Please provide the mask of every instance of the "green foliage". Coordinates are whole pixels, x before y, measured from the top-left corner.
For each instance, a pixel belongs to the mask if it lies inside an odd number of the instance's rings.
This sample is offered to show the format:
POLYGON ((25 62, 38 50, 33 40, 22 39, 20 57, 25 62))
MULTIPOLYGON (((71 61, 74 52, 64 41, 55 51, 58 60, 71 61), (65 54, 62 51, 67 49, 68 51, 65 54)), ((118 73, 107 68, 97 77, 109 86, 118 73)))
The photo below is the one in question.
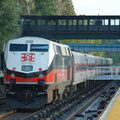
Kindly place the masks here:
MULTIPOLYGON (((120 65, 120 56, 119 52, 105 52, 105 56, 109 58, 112 58, 113 60, 114 65, 120 65)), ((120 42, 117 40, 102 40, 102 43, 105 44, 111 44, 114 45, 112 44, 117 45, 119 44, 120 46, 120 42)))
POLYGON ((56 6, 56 0, 48 0, 50 1, 46 0, 28 0, 28 3, 27 0, 19 0, 19 4, 22 10, 22 15, 56 15, 57 14, 55 6, 56 6))
POLYGON ((75 15, 74 8, 72 4, 72 1, 70 0, 28 0, 28 4, 26 1, 26 0, 19 0, 19 2, 18 2, 22 9, 22 15, 30 15, 28 14, 33 15, 75 15))
MULTIPOLYGON (((100 40, 93 40, 87 39, 89 40, 63 40, 60 42, 65 43, 79 44, 102 44, 102 40, 98 39, 100 40)), ((87 54, 91 54, 97 56, 105 56, 105 52, 86 52, 87 54)))
POLYGON ((19 10, 20 12, 19 8, 18 8, 15 0, 0 0, 0 43, 1 45, 6 41, 10 39, 15 38, 20 32, 20 28, 18 24, 19 18, 19 10))
POLYGON ((67 9, 63 9, 63 11, 62 15, 76 15, 74 9, 73 5, 71 0, 64 0, 65 8, 67 9))
POLYGON ((21 14, 24 15, 30 15, 32 12, 34 15, 35 11, 34 0, 17 0, 17 3, 18 5, 21 9, 21 14))
POLYGON ((75 14, 73 6, 71 1, 69 0, 0 0, 0 33, 0 45, 8 40, 9 40, 16 37, 17 36, 21 33, 21 31, 20 27, 18 23, 20 20, 20 14, 23 15, 30 15, 28 14, 35 15, 71 15, 75 14))
POLYGON ((48 0, 50 1, 46 0, 35 0, 35 4, 36 14, 39 15, 55 15, 56 14, 56 10, 55 5, 56 5, 55 0, 48 0))

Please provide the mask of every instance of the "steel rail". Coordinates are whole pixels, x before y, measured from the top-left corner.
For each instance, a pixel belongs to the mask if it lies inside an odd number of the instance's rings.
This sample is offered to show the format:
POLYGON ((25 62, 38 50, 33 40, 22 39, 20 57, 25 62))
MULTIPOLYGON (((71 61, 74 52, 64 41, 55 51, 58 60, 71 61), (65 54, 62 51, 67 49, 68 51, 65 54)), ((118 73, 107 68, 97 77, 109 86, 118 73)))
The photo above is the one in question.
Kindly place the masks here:
POLYGON ((10 111, 0 115, 0 119, 1 119, 8 116, 17 112, 17 109, 12 110, 10 111))
POLYGON ((84 110, 92 103, 106 90, 109 88, 107 87, 109 87, 114 83, 116 82, 114 81, 110 84, 99 93, 97 95, 91 99, 83 106, 75 112, 67 119, 65 120, 71 120, 76 118, 76 116, 75 115, 83 111, 84 110))

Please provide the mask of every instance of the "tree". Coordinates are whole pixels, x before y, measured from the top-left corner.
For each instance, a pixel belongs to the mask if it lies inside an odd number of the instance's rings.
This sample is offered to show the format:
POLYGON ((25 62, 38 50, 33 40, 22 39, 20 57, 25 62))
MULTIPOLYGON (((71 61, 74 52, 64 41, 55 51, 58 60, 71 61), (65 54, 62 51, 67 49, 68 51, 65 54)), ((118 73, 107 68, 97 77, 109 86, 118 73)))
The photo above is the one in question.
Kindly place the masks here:
POLYGON ((19 13, 20 10, 18 6, 17 5, 15 0, 0 0, 0 43, 1 45, 6 41, 10 39, 14 38, 19 35, 20 31, 20 25, 19 27, 18 22, 20 19, 19 20, 20 16, 19 15, 20 11, 19 13))
MULTIPOLYGON (((62 43, 66 43, 77 44, 102 44, 102 40, 98 39, 99 40, 87 39, 88 40, 84 39, 86 40, 82 39, 77 39, 73 40, 62 40, 62 43)), ((84 53, 91 54, 97 56, 105 56, 105 52, 86 52, 84 53)))
POLYGON ((56 6, 55 8, 56 4, 56 1, 54 0, 48 0, 50 1, 46 0, 35 0, 35 4, 36 14, 39 15, 56 15, 56 6))
MULTIPOLYGON (((105 52, 105 56, 109 58, 112 58, 113 60, 114 65, 120 65, 120 56, 119 52, 105 52)), ((114 40, 116 39, 112 40, 102 40, 102 43, 105 44, 118 45, 120 45, 120 41, 118 40, 114 40)))
POLYGON ((65 4, 65 9, 66 7, 65 11, 63 8, 63 15, 75 15, 75 13, 73 5, 71 0, 64 0, 65 4))
POLYGON ((21 9, 21 14, 24 15, 31 15, 35 14, 35 4, 34 6, 35 1, 33 0, 17 0, 17 3, 21 9))

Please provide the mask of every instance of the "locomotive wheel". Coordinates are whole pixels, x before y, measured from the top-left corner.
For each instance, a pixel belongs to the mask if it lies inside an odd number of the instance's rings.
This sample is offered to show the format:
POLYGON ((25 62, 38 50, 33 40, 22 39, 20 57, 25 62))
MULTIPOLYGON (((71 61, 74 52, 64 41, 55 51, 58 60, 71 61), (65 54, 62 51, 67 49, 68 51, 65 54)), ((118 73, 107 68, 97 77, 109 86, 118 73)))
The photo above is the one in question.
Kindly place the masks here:
POLYGON ((70 91, 69 87, 66 87, 62 95, 62 98, 66 98, 70 95, 70 91))

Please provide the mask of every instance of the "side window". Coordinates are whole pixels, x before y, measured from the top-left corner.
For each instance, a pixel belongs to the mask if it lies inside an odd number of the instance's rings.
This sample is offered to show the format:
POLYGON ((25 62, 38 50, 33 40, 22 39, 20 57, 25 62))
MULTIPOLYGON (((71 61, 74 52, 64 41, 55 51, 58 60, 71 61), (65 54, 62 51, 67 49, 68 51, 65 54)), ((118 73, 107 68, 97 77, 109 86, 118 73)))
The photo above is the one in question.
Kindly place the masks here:
POLYGON ((55 45, 53 45, 55 54, 58 54, 57 50, 57 46, 55 45))
POLYGON ((54 50, 55 54, 70 55, 71 57, 71 52, 69 48, 70 47, 62 47, 54 44, 53 48, 54 46, 54 50))
POLYGON ((66 55, 65 47, 61 47, 62 49, 61 48, 62 52, 62 55, 66 55))
POLYGON ((54 50, 55 54, 62 54, 61 47, 56 45, 54 45, 54 50))
POLYGON ((69 47, 68 50, 70 57, 71 55, 71 51, 69 47))
POLYGON ((59 46, 57 46, 58 54, 62 54, 61 47, 59 46))
POLYGON ((69 53, 69 50, 67 46, 66 48, 66 52, 68 56, 72 54, 69 53))
POLYGON ((67 56, 68 55, 66 46, 65 48, 65 52, 67 56))
POLYGON ((67 55, 66 47, 64 47, 64 55, 67 55))
POLYGON ((66 46, 65 48, 65 52, 67 56, 68 55, 66 46))
POLYGON ((77 65, 76 68, 77 71, 84 70, 86 70, 86 66, 84 65, 77 65))
POLYGON ((38 21, 38 25, 45 25, 45 20, 43 19, 38 19, 37 23, 38 21))

